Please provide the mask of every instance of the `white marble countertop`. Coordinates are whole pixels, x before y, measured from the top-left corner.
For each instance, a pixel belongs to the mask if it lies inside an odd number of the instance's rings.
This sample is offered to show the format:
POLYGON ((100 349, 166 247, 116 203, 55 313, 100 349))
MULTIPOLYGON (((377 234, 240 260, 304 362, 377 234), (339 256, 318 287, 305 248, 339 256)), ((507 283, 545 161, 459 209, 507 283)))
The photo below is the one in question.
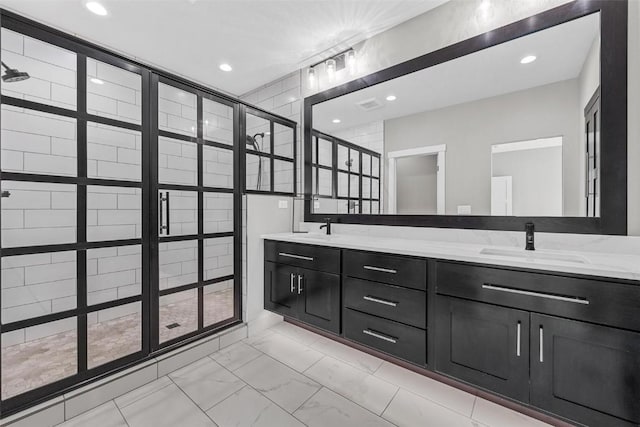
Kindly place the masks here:
POLYGON ((539 249, 535 251, 526 251, 522 248, 503 246, 491 246, 472 243, 444 242, 430 240, 402 239, 359 235, 339 234, 328 235, 316 233, 278 233, 261 235, 262 239, 350 249, 364 250, 429 258, 462 261, 503 266, 526 268, 550 271, 590 275, 611 278, 640 280, 640 255, 614 254, 591 252, 539 249))

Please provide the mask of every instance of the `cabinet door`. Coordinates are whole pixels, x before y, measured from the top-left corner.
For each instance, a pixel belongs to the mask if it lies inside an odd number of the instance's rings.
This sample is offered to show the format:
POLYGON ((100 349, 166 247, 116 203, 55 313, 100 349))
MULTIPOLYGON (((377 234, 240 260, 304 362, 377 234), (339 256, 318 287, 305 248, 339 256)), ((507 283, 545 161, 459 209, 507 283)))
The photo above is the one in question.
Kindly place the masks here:
POLYGON ((286 265, 269 262, 265 262, 264 285, 264 308, 289 317, 295 317, 298 296, 297 291, 296 272, 296 268, 286 265))
POLYGON ((640 425, 640 334, 632 332, 544 315, 531 314, 531 404, 588 425, 640 425))
POLYGON ((297 272, 296 285, 298 296, 298 306, 297 313, 300 320, 313 325, 335 333, 340 333, 340 310, 341 306, 340 295, 340 276, 335 274, 319 272, 300 268, 297 272))
POLYGON ((524 402, 529 402, 529 313, 483 303, 447 297, 438 297, 436 316, 436 370, 443 373, 524 402))

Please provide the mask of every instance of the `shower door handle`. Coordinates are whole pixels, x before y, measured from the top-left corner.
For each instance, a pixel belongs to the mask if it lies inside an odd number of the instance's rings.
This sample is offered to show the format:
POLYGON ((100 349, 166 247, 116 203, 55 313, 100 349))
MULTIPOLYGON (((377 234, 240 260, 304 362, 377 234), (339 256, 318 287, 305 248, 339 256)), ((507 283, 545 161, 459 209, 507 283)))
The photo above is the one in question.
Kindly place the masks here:
POLYGON ((159 202, 159 216, 160 228, 159 232, 161 236, 162 234, 170 235, 170 230, 169 226, 170 222, 170 207, 169 190, 163 195, 162 191, 158 194, 160 195, 159 202), (163 206, 166 210, 166 224, 163 223, 163 206))

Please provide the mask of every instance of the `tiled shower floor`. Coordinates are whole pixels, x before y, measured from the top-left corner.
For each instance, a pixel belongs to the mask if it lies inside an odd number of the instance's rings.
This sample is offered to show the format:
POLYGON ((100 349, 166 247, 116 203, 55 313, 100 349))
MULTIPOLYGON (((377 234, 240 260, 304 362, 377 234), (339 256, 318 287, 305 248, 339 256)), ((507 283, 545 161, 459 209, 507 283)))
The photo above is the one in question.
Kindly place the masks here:
MULTIPOLYGON (((4 348, 1 352, 2 368, 1 388, 3 400, 21 393, 67 377, 77 372, 77 338, 76 329, 4 348)), ((88 326, 88 367, 91 368, 141 350, 141 325, 140 314, 136 313, 88 326)), ((160 343, 195 330, 197 326, 197 309, 195 312, 193 300, 185 300, 160 307, 160 319, 166 319, 181 326, 168 329, 165 324, 160 326, 160 343)), ((233 288, 209 293, 204 295, 205 326, 233 317, 233 288)))
POLYGON ((472 427, 542 427, 546 424, 463 391, 454 388, 287 323, 279 323, 270 329, 225 348, 63 423, 60 427, 177 427, 255 426, 272 427, 391 427, 395 426, 472 427))

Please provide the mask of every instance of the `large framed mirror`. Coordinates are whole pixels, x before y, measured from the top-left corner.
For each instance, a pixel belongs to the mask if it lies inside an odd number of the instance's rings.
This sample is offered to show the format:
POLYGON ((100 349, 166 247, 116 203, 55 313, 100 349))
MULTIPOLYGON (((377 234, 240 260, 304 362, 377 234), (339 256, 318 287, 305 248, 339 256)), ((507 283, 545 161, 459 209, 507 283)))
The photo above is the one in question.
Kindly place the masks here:
POLYGON ((305 221, 318 222, 330 217, 334 222, 503 230, 524 230, 525 223, 533 221, 538 231, 626 235, 627 229, 627 6, 626 0, 577 0, 306 98, 304 106, 305 221))

